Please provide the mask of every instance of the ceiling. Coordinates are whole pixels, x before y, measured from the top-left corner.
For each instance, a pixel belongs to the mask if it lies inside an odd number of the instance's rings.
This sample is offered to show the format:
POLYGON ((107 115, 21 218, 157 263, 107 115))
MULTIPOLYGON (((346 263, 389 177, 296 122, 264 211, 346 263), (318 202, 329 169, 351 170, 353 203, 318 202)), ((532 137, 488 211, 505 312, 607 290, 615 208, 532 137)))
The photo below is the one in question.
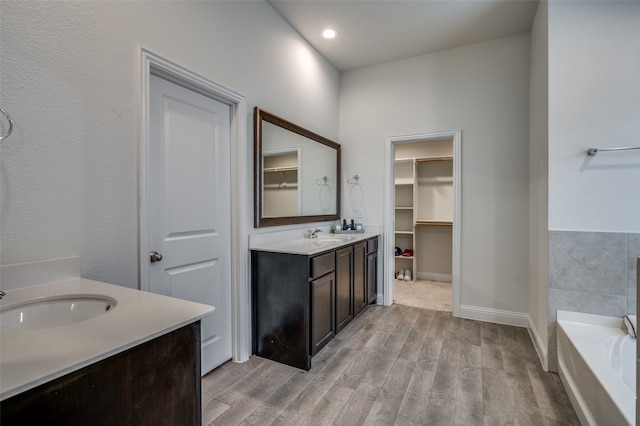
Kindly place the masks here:
POLYGON ((341 72, 385 62, 392 61, 479 42, 499 37, 530 31, 538 4, 536 0, 351 0, 266 0, 281 15, 313 46, 341 72), (339 33, 334 39, 328 40, 322 37, 321 32, 330 26, 339 33))

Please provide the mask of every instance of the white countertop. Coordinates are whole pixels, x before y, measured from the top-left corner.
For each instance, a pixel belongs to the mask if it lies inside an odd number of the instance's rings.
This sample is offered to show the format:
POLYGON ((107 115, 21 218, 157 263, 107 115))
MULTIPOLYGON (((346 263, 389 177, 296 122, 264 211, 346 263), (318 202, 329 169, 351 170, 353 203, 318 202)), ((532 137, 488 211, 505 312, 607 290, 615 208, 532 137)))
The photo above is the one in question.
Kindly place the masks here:
POLYGON ((253 244, 249 248, 253 250, 306 255, 313 255, 325 251, 334 249, 368 239, 376 236, 376 233, 364 233, 356 234, 331 234, 321 235, 316 238, 301 238, 282 242, 253 244))
POLYGON ((88 296, 95 295, 109 296, 117 301, 117 305, 103 315, 69 325, 24 331, 0 331, 0 401, 5 399, 155 338, 212 314, 215 308, 211 306, 81 278, 10 290, 0 301, 0 307, 6 307, 32 300, 60 295, 88 296))

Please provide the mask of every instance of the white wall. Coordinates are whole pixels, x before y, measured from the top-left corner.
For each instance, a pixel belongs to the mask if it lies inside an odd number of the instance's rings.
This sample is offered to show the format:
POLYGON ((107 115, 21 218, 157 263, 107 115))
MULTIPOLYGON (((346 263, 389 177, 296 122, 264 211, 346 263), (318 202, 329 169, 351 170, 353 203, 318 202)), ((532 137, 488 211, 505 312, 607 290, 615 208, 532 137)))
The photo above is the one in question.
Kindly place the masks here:
POLYGON ((534 342, 544 365, 546 365, 548 335, 547 330, 548 290, 548 96, 548 3, 542 0, 539 5, 531 32, 531 66, 529 100, 530 109, 529 136, 530 140, 529 151, 529 268, 528 313, 531 320, 530 328, 534 338, 534 342))
MULTIPOLYGON (((384 146, 386 137, 457 129, 462 129, 462 248, 461 303, 465 305, 523 313, 527 311, 528 247, 528 148, 529 34, 523 34, 342 73, 340 96, 340 139, 343 146, 343 176, 358 174, 364 191, 364 223, 383 224, 383 202, 384 146)), ((346 193, 342 205, 349 205, 346 193)))
MULTIPOLYGON (((331 139, 337 139, 339 74, 300 37, 267 3, 262 1, 224 2, 3 2, 0 9, 1 47, 1 103, 15 120, 15 132, 1 145, 0 174, 1 208, 0 264, 6 264, 77 255, 82 257, 82 276, 133 287, 138 286, 138 216, 137 203, 139 95, 139 48, 143 47, 247 97, 247 169, 252 170, 253 106, 258 106, 331 139)), ((251 228, 251 212, 247 212, 247 228, 251 228)))
POLYGON ((618 232, 640 232, 640 199, 638 187, 640 180, 640 150, 621 153, 600 153, 594 157, 586 157, 585 151, 592 147, 640 146, 640 1, 590 1, 560 2, 552 1, 549 7, 549 229, 618 232))

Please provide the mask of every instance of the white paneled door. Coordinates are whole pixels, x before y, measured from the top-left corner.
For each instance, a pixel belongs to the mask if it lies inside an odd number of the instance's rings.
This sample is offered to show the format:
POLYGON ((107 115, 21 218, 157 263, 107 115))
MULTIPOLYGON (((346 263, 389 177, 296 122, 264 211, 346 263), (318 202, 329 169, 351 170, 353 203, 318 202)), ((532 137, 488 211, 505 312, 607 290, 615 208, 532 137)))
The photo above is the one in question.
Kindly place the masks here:
POLYGON ((150 134, 148 188, 149 198, 149 291, 215 306, 215 312, 201 321, 202 375, 231 358, 232 352, 231 310, 230 171, 230 107, 209 97, 156 76, 150 77, 150 134))

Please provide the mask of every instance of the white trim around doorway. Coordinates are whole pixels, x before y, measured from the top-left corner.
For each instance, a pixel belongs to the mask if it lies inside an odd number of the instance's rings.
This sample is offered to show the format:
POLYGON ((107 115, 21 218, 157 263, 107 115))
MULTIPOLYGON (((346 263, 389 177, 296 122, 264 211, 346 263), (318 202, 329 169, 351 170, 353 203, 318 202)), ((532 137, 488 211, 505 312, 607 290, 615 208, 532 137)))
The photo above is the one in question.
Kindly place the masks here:
POLYGON ((452 235, 453 239, 452 258, 452 314, 456 317, 460 316, 461 251, 461 130, 448 131, 386 137, 385 143, 385 163, 383 245, 383 292, 382 303, 386 306, 393 304, 394 296, 394 200, 394 189, 395 145, 404 143, 423 142, 446 139, 453 139, 453 190, 454 194, 453 223, 452 235))
POLYGON ((229 105, 231 114, 231 195, 231 247, 232 313, 232 360, 238 362, 243 362, 249 359, 251 352, 251 306, 249 282, 249 262, 247 234, 247 203, 248 197, 246 179, 248 172, 247 166, 246 129, 246 102, 245 97, 186 69, 141 47, 140 52, 140 122, 138 199, 139 221, 139 288, 144 291, 149 291, 149 275, 146 266, 149 251, 147 214, 149 207, 149 195, 146 190, 150 141, 149 137, 149 81, 152 74, 229 105))

